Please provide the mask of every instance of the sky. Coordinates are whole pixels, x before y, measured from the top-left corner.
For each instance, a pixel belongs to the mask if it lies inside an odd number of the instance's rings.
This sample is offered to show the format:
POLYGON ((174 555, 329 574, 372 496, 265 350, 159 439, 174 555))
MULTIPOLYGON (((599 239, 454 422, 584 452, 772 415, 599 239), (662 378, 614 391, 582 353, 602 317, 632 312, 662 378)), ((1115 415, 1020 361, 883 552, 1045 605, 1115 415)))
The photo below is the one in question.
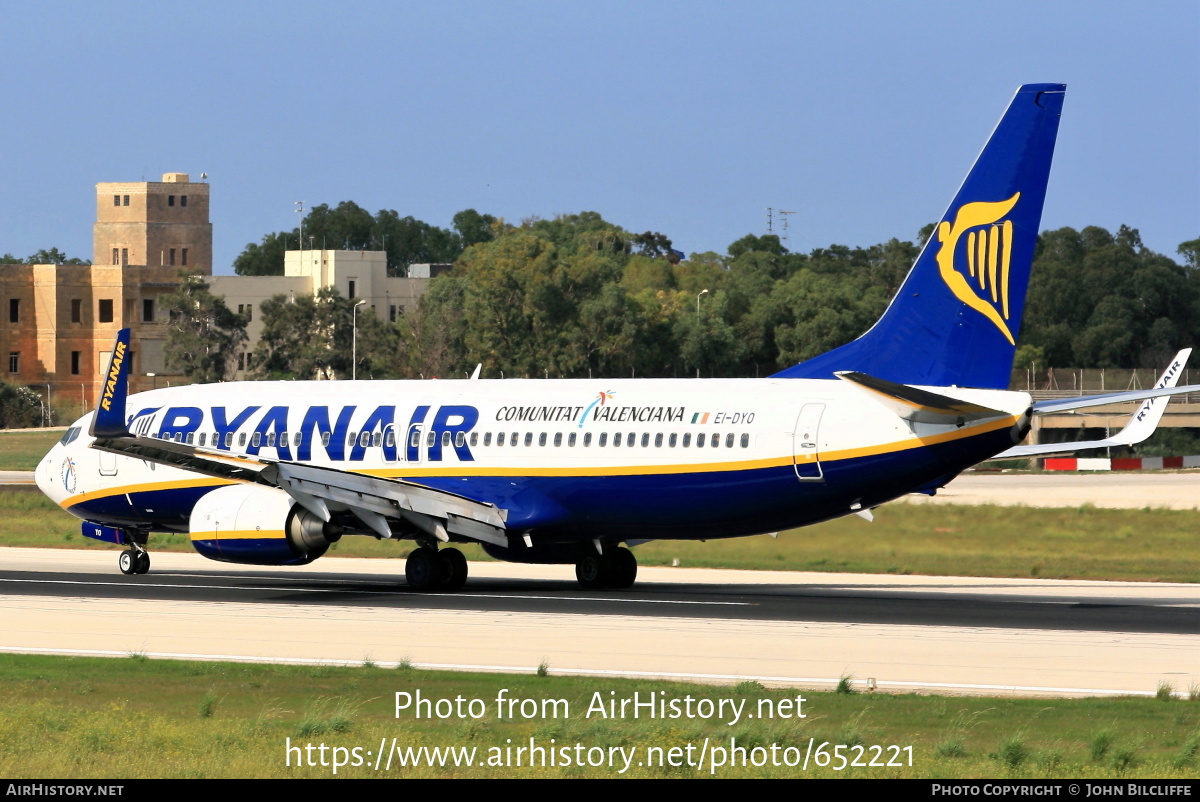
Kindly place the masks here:
POLYGON ((0 250, 23 257, 45 247, 90 259, 96 182, 156 180, 166 171, 210 176, 215 272, 224 275, 246 244, 297 225, 296 200, 311 205, 351 200, 373 212, 385 207, 445 228, 458 210, 473 208, 514 222, 590 210, 633 232, 662 231, 684 252, 718 251, 748 233, 766 234, 766 207, 790 211, 787 245, 791 251, 909 239, 939 217, 1019 84, 1062 81, 1069 85, 1041 228, 1129 225, 1140 230, 1145 246, 1176 258, 1178 243, 1200 237, 1200 4, 1190 0, 1134 4, 1079 2, 520 2, 287 2, 242 3, 8 3, 1 94, 7 122, 0 134, 0 250))

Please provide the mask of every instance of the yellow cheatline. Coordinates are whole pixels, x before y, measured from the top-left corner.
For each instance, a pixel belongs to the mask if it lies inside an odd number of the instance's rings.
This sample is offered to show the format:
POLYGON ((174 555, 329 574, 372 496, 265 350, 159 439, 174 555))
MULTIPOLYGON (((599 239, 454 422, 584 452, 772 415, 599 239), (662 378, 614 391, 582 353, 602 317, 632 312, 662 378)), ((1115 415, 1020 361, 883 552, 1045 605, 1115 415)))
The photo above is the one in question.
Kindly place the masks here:
MULTIPOLYGON (((408 479, 445 477, 510 477, 561 476, 566 477, 599 476, 662 475, 689 473, 735 472, 789 466, 796 462, 813 462, 812 456, 783 455, 769 458, 702 464, 684 464, 555 468, 536 468, 511 466, 490 468, 473 468, 463 465, 440 468, 421 466, 363 470, 354 472, 372 476, 408 479)), ((1013 426, 1017 421, 1016 415, 1003 418, 936 435, 912 438, 864 447, 821 452, 816 457, 821 463, 905 451, 977 436, 1013 426)), ((240 484, 234 481, 217 479, 203 479, 189 481, 149 483, 141 485, 129 485, 107 491, 81 494, 63 502, 59 505, 66 508, 87 500, 165 489, 240 484)))
POLYGON ((75 495, 60 502, 59 506, 66 509, 84 502, 96 499, 159 490, 237 484, 232 481, 207 477, 194 479, 133 484, 97 491, 91 491, 75 495))
POLYGON ((214 540, 218 541, 254 539, 281 539, 285 538, 284 530, 229 530, 227 531, 215 531, 193 532, 189 533, 190 540, 194 541, 201 540, 214 540))

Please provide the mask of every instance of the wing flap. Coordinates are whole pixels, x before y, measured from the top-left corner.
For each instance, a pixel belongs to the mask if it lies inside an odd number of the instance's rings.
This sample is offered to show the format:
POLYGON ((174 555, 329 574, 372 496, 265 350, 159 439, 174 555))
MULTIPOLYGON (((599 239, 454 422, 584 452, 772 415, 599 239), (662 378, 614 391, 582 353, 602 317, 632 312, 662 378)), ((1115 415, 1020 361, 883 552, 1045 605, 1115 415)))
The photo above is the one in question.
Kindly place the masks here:
POLYGON ((383 516, 406 519, 423 529, 427 528, 429 519, 443 520, 446 531, 465 537, 508 546, 505 534, 505 512, 492 504, 409 482, 290 462, 279 462, 264 472, 267 480, 295 497, 303 495, 343 505, 353 510, 364 509, 383 516))

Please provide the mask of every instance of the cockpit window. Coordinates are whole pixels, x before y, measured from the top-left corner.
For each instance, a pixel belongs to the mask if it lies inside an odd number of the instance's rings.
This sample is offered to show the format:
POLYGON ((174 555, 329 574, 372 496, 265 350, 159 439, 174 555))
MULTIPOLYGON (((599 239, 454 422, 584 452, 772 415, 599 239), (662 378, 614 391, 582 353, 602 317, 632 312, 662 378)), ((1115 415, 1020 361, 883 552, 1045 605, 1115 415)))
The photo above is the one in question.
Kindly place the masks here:
POLYGON ((79 436, 82 427, 69 427, 60 439, 60 444, 65 446, 71 443, 79 436))

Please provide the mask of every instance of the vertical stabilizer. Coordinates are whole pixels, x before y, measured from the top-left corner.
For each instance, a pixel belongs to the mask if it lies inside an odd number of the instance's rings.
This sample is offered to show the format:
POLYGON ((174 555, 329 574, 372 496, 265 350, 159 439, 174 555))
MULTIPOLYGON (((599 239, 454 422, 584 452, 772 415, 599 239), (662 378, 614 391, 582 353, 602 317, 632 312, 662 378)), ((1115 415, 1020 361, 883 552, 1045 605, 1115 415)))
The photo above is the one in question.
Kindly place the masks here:
POLYGON ((876 325, 855 341, 775 374, 784 378, 832 378, 836 371, 856 371, 893 382, 908 384, 1007 389, 1065 91, 1063 84, 1032 84, 1021 86, 899 290, 876 325))

